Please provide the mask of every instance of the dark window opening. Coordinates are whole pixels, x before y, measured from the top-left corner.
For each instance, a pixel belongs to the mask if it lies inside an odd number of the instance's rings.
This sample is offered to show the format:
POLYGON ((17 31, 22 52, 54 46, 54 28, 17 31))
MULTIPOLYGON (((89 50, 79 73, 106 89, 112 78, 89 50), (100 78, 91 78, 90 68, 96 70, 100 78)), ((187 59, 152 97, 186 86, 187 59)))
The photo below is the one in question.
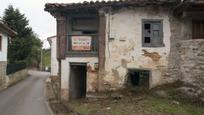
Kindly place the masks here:
POLYGON ((146 70, 131 69, 129 69, 128 74, 128 81, 127 79, 128 83, 126 83, 130 86, 142 87, 149 88, 149 81, 150 71, 146 70))
POLYGON ((69 21, 68 27, 69 29, 68 28, 69 35, 68 33, 67 48, 67 56, 74 57, 78 56, 81 57, 85 57, 94 56, 94 57, 98 55, 98 34, 99 20, 97 16, 98 15, 86 15, 88 16, 82 15, 82 16, 78 14, 79 15, 72 15, 69 21))
POLYGON ((71 64, 70 75, 70 83, 69 81, 70 85, 69 87, 70 89, 70 99, 74 99, 85 98, 86 96, 86 85, 87 77, 86 72, 87 74, 87 68, 86 64, 71 64))
POLYGON ((151 41, 150 37, 145 37, 145 41, 143 42, 147 43, 151 43, 151 41))
POLYGON ((98 32, 98 22, 97 18, 90 18, 86 17, 88 18, 72 18, 72 33, 83 34, 97 34, 98 32))
POLYGON ((145 24, 145 30, 150 30, 151 24, 145 24))
POLYGON ((143 44, 141 44, 145 47, 160 47, 164 46, 163 41, 163 29, 162 20, 143 20, 143 23, 142 36, 143 34, 142 41, 143 44))
POLYGON ((195 39, 204 39, 204 21, 193 21, 192 26, 192 38, 195 39))
POLYGON ((96 31, 83 31, 82 34, 96 34, 98 32, 96 31))

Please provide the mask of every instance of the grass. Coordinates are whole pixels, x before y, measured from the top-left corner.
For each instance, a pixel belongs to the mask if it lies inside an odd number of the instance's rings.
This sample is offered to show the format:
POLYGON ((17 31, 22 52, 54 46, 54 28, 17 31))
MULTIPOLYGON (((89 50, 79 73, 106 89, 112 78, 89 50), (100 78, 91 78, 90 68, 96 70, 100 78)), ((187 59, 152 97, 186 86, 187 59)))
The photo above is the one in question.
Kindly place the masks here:
MULTIPOLYGON (((156 97, 150 95, 146 95, 142 98, 144 99, 136 100, 137 96, 135 97, 124 97, 123 99, 119 100, 116 102, 110 99, 99 100, 95 101, 89 100, 83 100, 71 101, 70 106, 83 115, 134 115, 139 113, 140 115, 144 115, 148 114, 149 115, 153 114, 164 115, 203 115, 204 111, 204 107, 203 106, 199 106, 193 105, 190 103, 182 103, 184 102, 175 103, 175 100, 162 98, 156 97)), ((142 95, 138 96, 141 97, 141 96, 142 95)))
POLYGON ((145 107, 145 110, 151 112, 156 112, 169 113, 173 114, 190 115, 203 115, 204 111, 204 107, 199 106, 190 104, 191 103, 181 103, 177 104, 173 103, 173 100, 165 99, 153 98, 155 99, 152 99, 148 100, 148 102, 145 107))

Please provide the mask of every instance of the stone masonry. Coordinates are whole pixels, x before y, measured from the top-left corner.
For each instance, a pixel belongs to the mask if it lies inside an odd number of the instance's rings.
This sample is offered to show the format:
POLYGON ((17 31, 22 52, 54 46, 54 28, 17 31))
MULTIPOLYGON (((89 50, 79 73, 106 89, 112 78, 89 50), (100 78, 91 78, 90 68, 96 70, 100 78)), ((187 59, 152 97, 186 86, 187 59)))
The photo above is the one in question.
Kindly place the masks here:
POLYGON ((7 62, 5 61, 0 61, 0 90, 4 88, 5 88, 6 78, 6 68, 7 62))
POLYGON ((183 81, 183 82, 191 85, 199 90, 201 90, 204 94, 204 40, 200 40, 202 39, 198 40, 186 40, 180 41, 180 46, 179 48, 181 60, 180 61, 180 68, 182 76, 181 81, 183 81))

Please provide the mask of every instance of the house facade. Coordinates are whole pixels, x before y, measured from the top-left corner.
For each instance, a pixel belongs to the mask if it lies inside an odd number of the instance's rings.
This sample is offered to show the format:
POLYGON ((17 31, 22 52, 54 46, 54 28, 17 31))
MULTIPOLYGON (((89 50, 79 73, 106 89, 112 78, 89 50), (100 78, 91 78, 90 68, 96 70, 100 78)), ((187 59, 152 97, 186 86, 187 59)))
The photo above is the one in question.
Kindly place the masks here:
POLYGON ((51 13, 56 18, 57 24, 57 57, 59 61, 59 75, 61 78, 61 95, 64 100, 75 98, 85 97, 87 92, 94 92, 108 90, 115 90, 129 86, 143 86, 150 88, 163 84, 180 80, 188 84, 194 85, 198 88, 203 90, 203 84, 204 80, 203 73, 203 59, 204 52, 203 48, 204 40, 204 2, 201 0, 145 0, 118 0, 120 1, 94 2, 89 2, 70 4, 45 4, 45 10, 51 13))
POLYGON ((2 22, 0 20, 0 89, 4 87, 4 85, 6 77, 7 60, 7 56, 8 42, 9 39, 17 34, 16 32, 11 29, 6 25, 2 22))
POLYGON ((51 76, 57 76, 58 74, 59 67, 57 66, 59 66, 57 58, 57 46, 56 48, 57 45, 56 36, 50 36, 52 37, 48 37, 47 39, 51 47, 51 76))

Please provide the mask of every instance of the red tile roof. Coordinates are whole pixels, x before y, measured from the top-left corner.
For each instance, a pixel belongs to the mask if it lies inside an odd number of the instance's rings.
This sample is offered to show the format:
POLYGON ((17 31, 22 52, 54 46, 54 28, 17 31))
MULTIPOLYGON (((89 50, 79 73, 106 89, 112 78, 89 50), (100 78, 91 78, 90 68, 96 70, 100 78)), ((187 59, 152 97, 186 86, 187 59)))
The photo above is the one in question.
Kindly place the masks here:
POLYGON ((111 0, 107 1, 91 1, 89 2, 85 1, 82 3, 47 3, 45 6, 45 11, 51 12, 62 11, 66 11, 78 9, 87 9, 85 8, 92 9, 98 9, 104 7, 110 7, 108 6, 115 7, 119 7, 134 6, 138 6, 155 5, 177 5, 175 4, 180 3, 181 0, 111 0))

